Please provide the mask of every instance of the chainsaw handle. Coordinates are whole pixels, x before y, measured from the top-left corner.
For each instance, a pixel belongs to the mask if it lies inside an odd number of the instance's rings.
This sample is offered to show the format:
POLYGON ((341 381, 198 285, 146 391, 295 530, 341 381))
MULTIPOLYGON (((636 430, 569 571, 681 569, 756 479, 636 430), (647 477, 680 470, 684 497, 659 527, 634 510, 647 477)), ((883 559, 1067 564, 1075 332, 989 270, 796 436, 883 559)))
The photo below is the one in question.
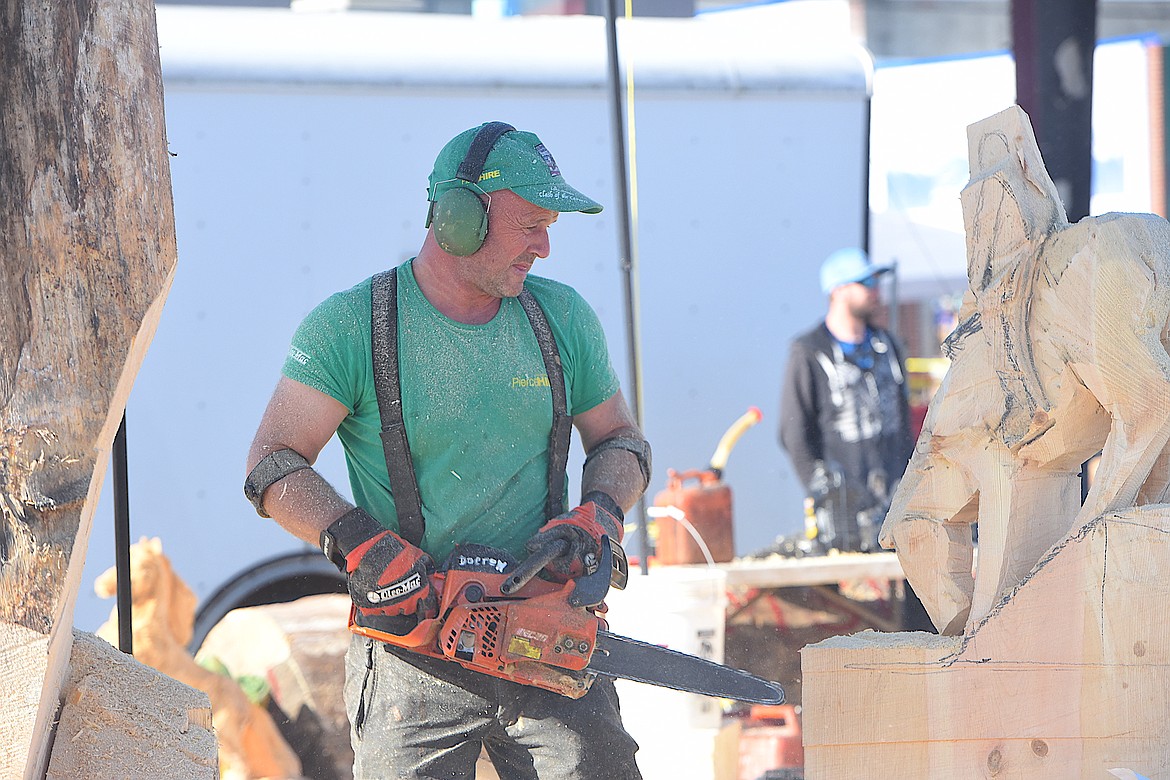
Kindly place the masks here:
MULTIPOLYGON (((625 587, 628 572, 625 556, 620 546, 612 543, 607 535, 603 535, 601 541, 601 555, 595 570, 573 581, 573 587, 567 598, 569 605, 575 607, 592 607, 602 603, 612 584, 620 589, 625 587), (615 553, 615 549, 620 553, 620 559, 615 553)), ((500 586, 500 593, 505 596, 511 596, 528 583, 548 563, 566 551, 569 543, 563 540, 557 540, 536 552, 522 563, 500 586)))
POLYGON ((563 539, 559 539, 543 546, 528 557, 500 586, 501 593, 506 596, 512 595, 519 590, 531 580, 549 563, 564 554, 568 550, 569 542, 563 539))

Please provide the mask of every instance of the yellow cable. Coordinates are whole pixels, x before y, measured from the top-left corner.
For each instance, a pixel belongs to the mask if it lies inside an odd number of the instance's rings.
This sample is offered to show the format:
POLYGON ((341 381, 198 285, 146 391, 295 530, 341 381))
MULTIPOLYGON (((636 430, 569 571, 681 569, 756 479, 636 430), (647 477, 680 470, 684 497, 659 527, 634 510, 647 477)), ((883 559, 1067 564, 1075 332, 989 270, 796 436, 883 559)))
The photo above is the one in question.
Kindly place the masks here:
MULTIPOLYGON (((638 257, 638 197, 636 155, 636 138, 634 112, 634 69, 631 57, 626 61, 626 113, 628 144, 628 161, 630 185, 630 215, 631 243, 630 274, 632 281, 631 302, 634 338, 635 345, 640 344, 640 323, 638 257)), ((641 372, 641 360, 635 364, 638 376, 634 378, 638 396, 633 400, 638 420, 643 421, 643 384, 641 372)), ((628 21, 633 18, 632 5, 634 0, 625 0, 625 17, 628 21)))
MULTIPOLYGON (((630 192, 631 196, 631 215, 636 247, 637 213, 637 201, 636 144, 634 109, 634 69, 632 59, 627 61, 627 91, 626 95, 627 107, 627 130, 629 145, 630 192)), ((626 20, 632 19, 632 0, 626 0, 625 8, 626 20)))

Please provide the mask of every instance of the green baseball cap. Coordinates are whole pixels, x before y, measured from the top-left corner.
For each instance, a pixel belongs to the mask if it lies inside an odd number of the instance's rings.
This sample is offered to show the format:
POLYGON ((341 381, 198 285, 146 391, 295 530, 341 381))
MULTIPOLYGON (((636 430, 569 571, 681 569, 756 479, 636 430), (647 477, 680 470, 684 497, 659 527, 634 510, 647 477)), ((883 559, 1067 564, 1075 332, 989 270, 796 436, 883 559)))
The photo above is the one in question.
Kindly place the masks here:
MULTIPOLYGON (((511 130, 500 136, 488 153, 476 185, 484 194, 507 188, 534 205, 556 212, 579 212, 594 214, 602 211, 602 206, 567 183, 551 154, 537 136, 530 132, 511 130)), ((428 180, 429 200, 434 201, 445 191, 467 184, 456 174, 467 157, 473 141, 485 124, 461 133, 446 144, 440 152, 428 180)))

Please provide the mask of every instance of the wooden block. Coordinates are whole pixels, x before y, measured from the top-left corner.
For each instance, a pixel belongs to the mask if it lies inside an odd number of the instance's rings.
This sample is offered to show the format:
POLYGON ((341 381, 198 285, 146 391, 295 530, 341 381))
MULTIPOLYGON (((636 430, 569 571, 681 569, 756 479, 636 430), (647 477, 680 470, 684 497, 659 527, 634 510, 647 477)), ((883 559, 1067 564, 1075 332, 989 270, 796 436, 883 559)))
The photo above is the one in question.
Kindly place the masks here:
POLYGON ((79 778, 118 778, 122 780, 213 780, 219 776, 210 702, 205 694, 178 682, 120 652, 92 634, 75 632, 56 736, 45 780, 75 780, 79 778))
MULTIPOLYGON (((29 678, 40 680, 45 678, 49 657, 49 636, 16 624, 0 622, 0 645, 3 649, 4 659, 0 664, 0 708, 4 721, 4 744, 15 747, 32 745, 35 741, 33 730, 41 702, 40 687, 28 685, 29 678)), ((28 754, 26 749, 0 750, 0 777, 18 778, 23 776, 28 754)))
POLYGON ((13 0, 0 18, 0 47, 6 67, 0 69, 0 204, 0 372, 3 516, 0 527, 4 550, 0 584, 0 678, 13 683, 7 694, 23 704, 5 712, 6 728, 0 731, 0 753, 14 770, 7 777, 39 778, 44 774, 51 728, 71 643, 72 606, 83 566, 88 534, 112 443, 135 375, 152 336, 175 269, 176 249, 154 7, 148 0, 100 0, 79 4, 13 0), (30 642, 17 627, 43 635, 47 643, 30 642))
MULTIPOLYGON (((130 547, 133 644, 136 658, 160 672, 203 692, 209 696, 218 740, 220 769, 223 780, 249 780, 262 777, 271 780, 299 777, 303 774, 300 760, 281 734, 268 711, 249 699, 237 680, 196 663, 187 648, 192 636, 197 598, 174 570, 164 552, 160 538, 144 538, 130 547)), ((113 596, 116 585, 116 572, 111 569, 98 576, 94 589, 102 596, 113 596)), ((117 611, 116 607, 109 621, 98 629, 97 635, 113 645, 117 636, 117 611)), ((239 642, 246 647, 254 642, 253 637, 242 637, 239 642)))
POLYGON ((1163 616, 1170 596, 1169 506, 1134 509, 1093 521, 1060 543, 986 616, 961 637, 870 632, 827 640, 802 650, 806 768, 811 778, 945 777, 950 778, 1098 778, 1114 767, 1128 767, 1153 778, 1170 768, 1170 746, 1164 737, 1170 704, 1165 692, 1170 681, 1170 628, 1163 616))
POLYGON ((739 720, 734 720, 721 727, 715 738, 713 762, 714 766, 713 780, 739 780, 739 766, 740 734, 743 726, 739 720))

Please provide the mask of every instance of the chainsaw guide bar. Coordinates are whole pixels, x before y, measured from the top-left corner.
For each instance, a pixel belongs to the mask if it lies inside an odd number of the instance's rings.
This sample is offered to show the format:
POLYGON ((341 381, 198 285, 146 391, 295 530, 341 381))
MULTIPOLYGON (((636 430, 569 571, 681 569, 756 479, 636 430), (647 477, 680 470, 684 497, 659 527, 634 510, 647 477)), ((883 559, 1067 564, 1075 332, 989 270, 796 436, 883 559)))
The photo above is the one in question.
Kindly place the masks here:
POLYGON ((746 672, 666 648, 604 631, 598 631, 595 650, 586 670, 605 675, 687 692, 751 703, 777 705, 784 703, 785 693, 779 684, 757 677, 746 672))

